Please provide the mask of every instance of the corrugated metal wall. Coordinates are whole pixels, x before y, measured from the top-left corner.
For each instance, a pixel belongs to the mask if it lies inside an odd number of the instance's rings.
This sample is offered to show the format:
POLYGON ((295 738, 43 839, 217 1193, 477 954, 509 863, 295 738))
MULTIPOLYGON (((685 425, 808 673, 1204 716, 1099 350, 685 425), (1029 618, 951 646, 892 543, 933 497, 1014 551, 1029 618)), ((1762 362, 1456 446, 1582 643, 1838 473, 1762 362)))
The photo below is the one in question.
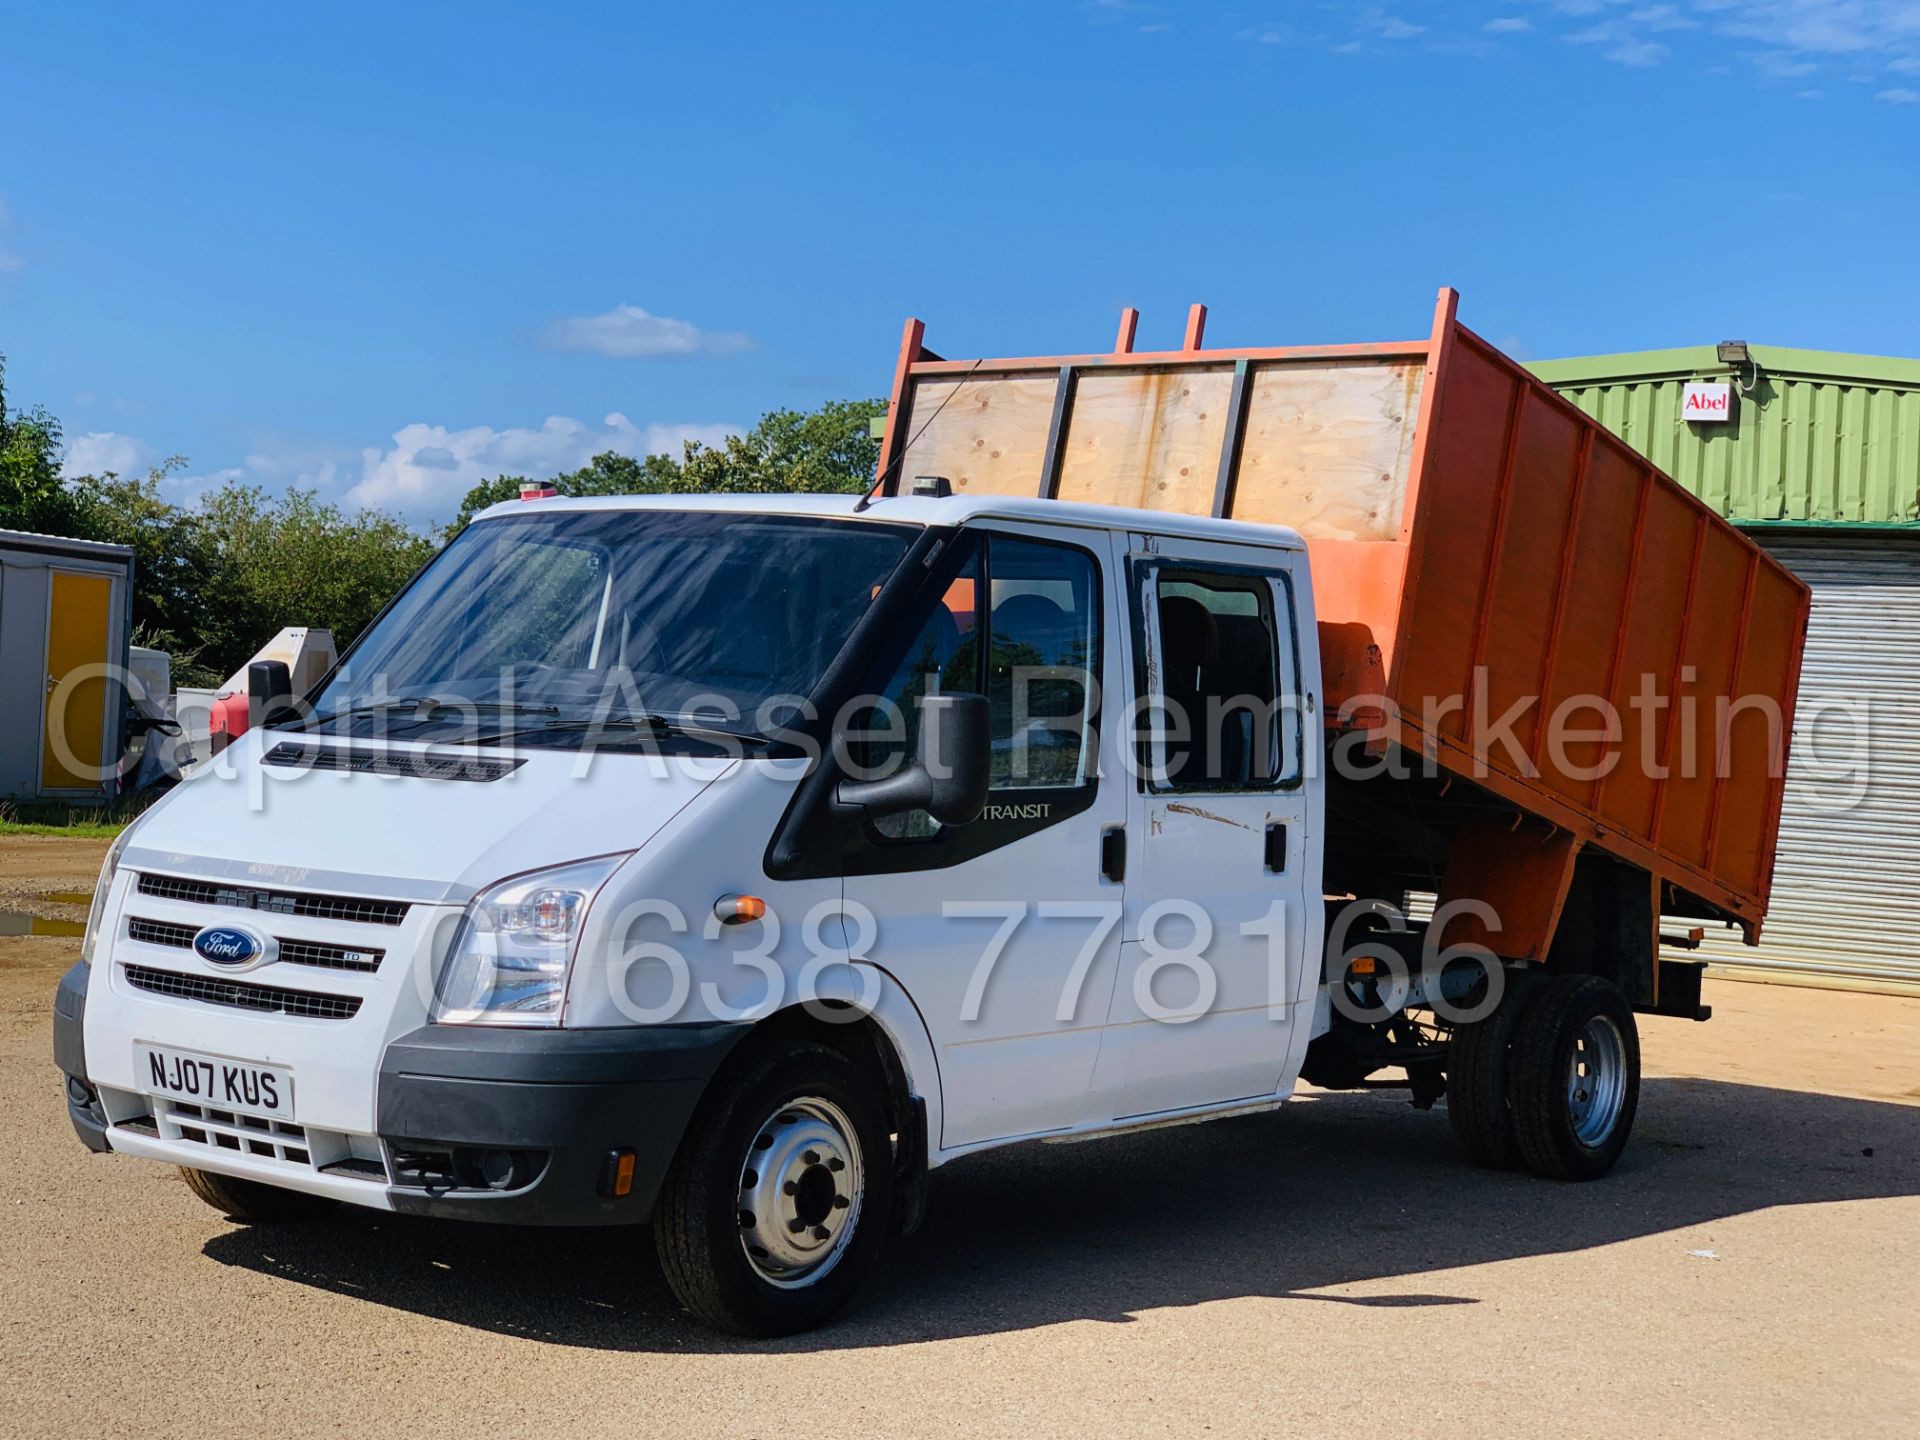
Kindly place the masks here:
POLYGON ((1729 367, 1719 364, 1710 348, 1536 363, 1532 368, 1571 401, 1614 431, 1725 516, 1736 521, 1895 524, 1920 521, 1920 362, 1754 347, 1761 374, 1751 394, 1736 393, 1734 419, 1722 424, 1691 423, 1681 418, 1681 390, 1690 380, 1734 381, 1729 367))
POLYGON ((1698 956, 1716 965, 1754 966, 1812 975, 1920 985, 1920 540, 1902 536, 1861 537, 1837 531, 1765 540, 1770 551, 1812 586, 1813 605, 1790 759, 1772 901, 1759 948, 1747 948, 1730 935, 1711 929, 1698 956))

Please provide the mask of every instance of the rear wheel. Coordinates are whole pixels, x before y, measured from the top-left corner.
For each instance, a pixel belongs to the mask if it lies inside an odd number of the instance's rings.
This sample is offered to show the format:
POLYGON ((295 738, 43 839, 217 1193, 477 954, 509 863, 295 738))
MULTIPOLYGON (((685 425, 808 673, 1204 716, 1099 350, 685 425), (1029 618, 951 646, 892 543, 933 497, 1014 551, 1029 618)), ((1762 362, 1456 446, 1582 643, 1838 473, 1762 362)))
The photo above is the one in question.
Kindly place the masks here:
POLYGON ((1510 1055, 1513 1120, 1520 1153, 1528 1168, 1545 1177, 1572 1180, 1596 1179, 1610 1170, 1625 1147, 1636 1115, 1640 1075, 1640 1056, 1636 1023, 1630 1006, 1617 987, 1595 976, 1571 975, 1550 978, 1520 1020, 1510 1055))
POLYGON ((1487 1168, 1510 1170, 1520 1167, 1522 1160, 1510 1109, 1510 1052, 1513 1039, 1539 977, 1530 970, 1503 971, 1506 990, 1496 1009, 1484 1019, 1454 1027, 1447 1050, 1446 1100, 1451 1128, 1461 1149, 1472 1162, 1487 1168))
POLYGON ((268 1223, 307 1219, 327 1212, 337 1204, 333 1199, 182 1166, 180 1174, 191 1192, 229 1218, 244 1223, 268 1223))
POLYGON ((656 1247, 669 1286, 694 1317, 717 1329, 752 1336, 785 1335, 821 1325, 841 1308, 876 1264, 890 1221, 894 1191, 891 1144, 879 1077, 837 1049, 811 1041, 787 1041, 748 1057, 717 1084, 696 1116, 662 1190, 654 1221, 656 1247))

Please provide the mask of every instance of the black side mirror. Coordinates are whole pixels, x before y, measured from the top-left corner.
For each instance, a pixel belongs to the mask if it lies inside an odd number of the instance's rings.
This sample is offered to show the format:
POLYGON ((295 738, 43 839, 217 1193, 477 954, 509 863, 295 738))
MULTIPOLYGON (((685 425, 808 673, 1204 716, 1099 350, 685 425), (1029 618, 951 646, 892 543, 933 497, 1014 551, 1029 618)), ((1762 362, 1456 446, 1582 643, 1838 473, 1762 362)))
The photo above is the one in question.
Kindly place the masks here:
POLYGON ((292 699, 289 667, 281 660, 253 661, 248 665, 249 728, 274 722, 291 709, 292 699))
POLYGON ((920 702, 920 721, 916 759, 889 778, 867 782, 841 781, 836 795, 840 806, 861 809, 876 817, 925 810, 943 826, 962 825, 976 818, 985 804, 989 786, 990 708, 986 697, 978 694, 946 693, 925 696, 920 702))

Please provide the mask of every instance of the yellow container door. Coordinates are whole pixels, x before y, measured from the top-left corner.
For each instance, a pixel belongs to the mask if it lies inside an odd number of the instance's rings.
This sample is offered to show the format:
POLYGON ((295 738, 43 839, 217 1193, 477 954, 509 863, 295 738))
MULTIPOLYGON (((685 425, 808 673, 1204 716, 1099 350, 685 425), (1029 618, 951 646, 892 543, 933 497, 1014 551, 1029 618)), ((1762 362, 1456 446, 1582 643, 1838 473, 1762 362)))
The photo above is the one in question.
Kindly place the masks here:
POLYGON ((108 662, 113 583, 112 576, 55 570, 50 572, 50 600, 47 645, 47 669, 41 781, 42 789, 97 789, 104 778, 98 773, 105 741, 107 678, 102 672, 66 686, 61 682, 84 666, 103 666, 108 662))

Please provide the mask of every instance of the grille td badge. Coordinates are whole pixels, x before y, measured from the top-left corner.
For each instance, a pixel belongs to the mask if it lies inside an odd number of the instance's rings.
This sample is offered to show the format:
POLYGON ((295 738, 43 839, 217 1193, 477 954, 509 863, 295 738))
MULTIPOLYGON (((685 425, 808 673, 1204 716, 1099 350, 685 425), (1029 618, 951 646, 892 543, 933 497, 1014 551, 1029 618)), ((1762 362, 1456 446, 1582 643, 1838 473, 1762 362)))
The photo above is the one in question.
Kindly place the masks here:
POLYGON ((223 925, 204 927, 194 937, 191 948, 204 960, 228 970, 247 970, 266 964, 275 958, 276 942, 246 927, 223 925))

